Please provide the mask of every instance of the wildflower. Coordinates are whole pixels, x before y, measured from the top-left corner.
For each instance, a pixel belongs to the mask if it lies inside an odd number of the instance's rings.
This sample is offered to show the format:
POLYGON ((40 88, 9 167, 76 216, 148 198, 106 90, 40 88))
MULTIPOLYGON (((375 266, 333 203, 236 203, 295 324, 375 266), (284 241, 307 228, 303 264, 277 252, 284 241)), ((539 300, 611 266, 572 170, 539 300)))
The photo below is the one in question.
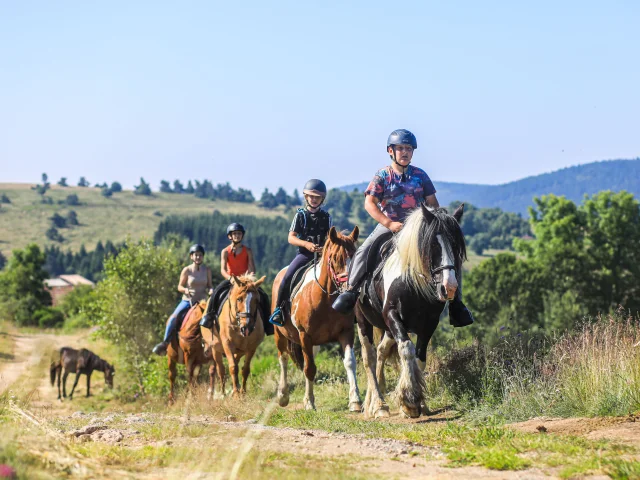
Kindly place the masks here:
POLYGON ((1 464, 0 467, 0 479, 16 479, 17 477, 16 471, 10 466, 5 464, 1 464))
POLYGON ((502 331, 507 327, 503 326, 502 326, 498 329, 501 331, 502 331))

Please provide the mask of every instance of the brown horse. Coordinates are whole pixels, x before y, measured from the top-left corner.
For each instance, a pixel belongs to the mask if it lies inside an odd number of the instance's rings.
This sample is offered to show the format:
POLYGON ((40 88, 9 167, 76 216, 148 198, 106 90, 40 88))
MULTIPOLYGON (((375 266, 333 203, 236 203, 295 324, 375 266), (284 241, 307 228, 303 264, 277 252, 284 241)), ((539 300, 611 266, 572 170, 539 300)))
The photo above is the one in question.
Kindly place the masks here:
MULTIPOLYGON (((321 260, 306 273, 301 287, 292 299, 291 314, 286 320, 285 327, 275 327, 275 337, 281 370, 281 375, 278 390, 278 403, 284 407, 289 403, 289 387, 287 381, 287 368, 289 354, 299 368, 303 369, 306 379, 304 405, 306 409, 315 409, 315 400, 313 390, 313 384, 316 373, 313 346, 338 341, 344 352, 343 362, 346 370, 349 384, 349 410, 360 412, 362 407, 356 379, 356 361, 353 348, 354 338, 354 314, 343 314, 331 309, 333 297, 343 289, 347 279, 347 261, 355 252, 359 230, 357 225, 349 235, 342 235, 332 226, 324 246, 321 260)), ((279 285, 286 270, 283 269, 277 276, 273 285, 273 306, 274 310, 279 285)))
POLYGON ((70 373, 76 373, 75 380, 69 397, 71 400, 79 379, 80 375, 85 374, 87 378, 87 384, 86 397, 90 397, 90 384, 91 376, 94 370, 100 371, 104 372, 105 383, 109 388, 113 389, 113 377, 115 374, 115 368, 106 361, 102 359, 88 349, 82 349, 78 350, 68 347, 62 347, 59 352, 59 359, 52 362, 50 368, 50 380, 53 387, 57 376, 58 399, 61 400, 61 380, 64 398, 66 398, 66 384, 67 378, 70 373), (61 372, 64 368, 64 374, 61 372))
POLYGON ((254 275, 249 274, 238 277, 232 276, 232 287, 218 317, 218 325, 211 329, 202 328, 202 336, 207 348, 211 353, 214 363, 210 370, 210 386, 209 395, 212 399, 214 392, 214 375, 217 370, 222 387, 223 395, 225 386, 223 354, 226 356, 233 385, 233 395, 237 396, 246 392, 247 381, 250 374, 250 366, 251 360, 265 335, 263 323, 259 308, 260 296, 259 287, 264 281, 266 277, 255 280, 254 275), (240 388, 238 376, 239 360, 244 357, 242 372, 243 380, 240 388))
MULTIPOLYGON (((186 368, 188 377, 188 383, 190 387, 195 386, 195 381, 197 377, 195 374, 196 367, 200 367, 211 360, 203 346, 199 323, 206 309, 207 302, 204 300, 192 306, 185 316, 177 336, 172 339, 170 344, 167 349, 167 355, 169 371, 170 388, 169 401, 175 402, 174 387, 177 371, 177 364, 184 364, 186 368)), ((209 375, 213 374, 214 367, 210 366, 209 375)))

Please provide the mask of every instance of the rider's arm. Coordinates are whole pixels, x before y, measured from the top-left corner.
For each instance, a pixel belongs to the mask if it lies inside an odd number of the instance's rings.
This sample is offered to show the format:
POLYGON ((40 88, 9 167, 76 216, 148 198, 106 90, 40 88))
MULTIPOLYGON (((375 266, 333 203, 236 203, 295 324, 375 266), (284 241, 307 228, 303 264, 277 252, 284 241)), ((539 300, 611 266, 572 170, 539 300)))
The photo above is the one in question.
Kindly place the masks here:
POLYGON ((425 197, 425 201, 428 206, 435 208, 439 208, 439 203, 437 199, 435 194, 433 194, 425 197))
POLYGON ((253 254, 251 249, 245 246, 243 247, 247 249, 248 259, 248 273, 255 273, 255 266, 253 254))
POLYGON ((312 243, 302 239, 298 238, 297 233, 291 230, 288 234, 288 243, 294 246, 303 248, 307 248, 308 244, 312 243))
POLYGON ((207 288, 210 295, 213 291, 212 278, 212 272, 210 268, 208 266, 207 268, 207 288))
POLYGON ((227 261, 228 253, 227 249, 223 249, 221 253, 221 261, 220 272, 223 277, 227 280, 230 280, 231 277, 227 270, 227 261))
POLYGON ((365 195, 365 209, 369 214, 372 218, 382 225, 388 228, 392 222, 380 209, 378 205, 378 199, 371 195, 365 195))
POLYGON ((177 290, 181 293, 185 294, 189 294, 188 287, 187 288, 188 278, 188 267, 185 267, 182 271, 180 277, 179 284, 177 290))

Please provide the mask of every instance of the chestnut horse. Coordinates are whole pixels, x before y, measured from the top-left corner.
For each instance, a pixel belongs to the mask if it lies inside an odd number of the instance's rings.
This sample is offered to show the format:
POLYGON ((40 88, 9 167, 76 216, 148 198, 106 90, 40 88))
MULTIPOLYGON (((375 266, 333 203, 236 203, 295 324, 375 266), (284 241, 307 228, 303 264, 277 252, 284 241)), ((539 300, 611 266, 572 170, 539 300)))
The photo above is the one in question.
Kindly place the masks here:
POLYGON ((379 384, 384 384, 384 362, 392 347, 397 343, 401 370, 396 392, 400 402, 402 413, 409 417, 419 417, 424 400, 425 384, 423 373, 426 362, 426 352, 428 344, 437 326, 446 301, 454 298, 466 253, 464 238, 459 223, 463 213, 463 204, 450 216, 445 209, 432 209, 422 206, 409 215, 400 233, 395 236, 393 250, 384 261, 383 269, 377 269, 365 299, 360 299, 355 306, 364 363, 368 381, 364 410, 366 416, 380 417, 390 415, 379 384), (378 348, 378 368, 376 373, 376 355, 373 336, 375 326, 385 332, 378 348), (409 333, 414 333, 418 336, 415 347, 409 337, 409 333))
MULTIPOLYGON (((203 346, 199 323, 206 309, 207 302, 203 300, 191 307, 185 316, 177 336, 172 339, 167 349, 167 355, 169 371, 170 389, 169 400, 171 403, 175 401, 174 390, 175 379, 177 374, 177 363, 183 363, 187 371, 189 387, 193 387, 197 378, 195 374, 195 369, 209 362, 211 358, 207 356, 205 349, 203 346)), ((214 367, 210 366, 209 374, 211 383, 211 378, 214 372, 214 367)))
MULTIPOLYGON (((347 278, 347 262, 355 252, 359 230, 357 225, 349 236, 338 233, 334 226, 330 229, 320 261, 306 273, 301 287, 292 299, 291 308, 291 316, 287 315, 285 327, 275 327, 275 341, 277 346, 281 373, 277 396, 280 406, 287 406, 289 401, 289 388, 287 380, 288 359, 290 355, 298 367, 303 369, 306 379, 304 405, 306 409, 315 409, 315 400, 313 390, 313 384, 316 373, 313 346, 338 341, 344 352, 343 362, 346 370, 349 384, 349 410, 360 412, 362 408, 356 378, 356 361, 353 348, 354 338, 354 314, 342 314, 332 309, 333 297, 345 287, 347 278)), ((278 289, 286 268, 277 275, 273 285, 272 308, 275 309, 278 289)))
POLYGON ((214 392, 214 376, 217 370, 221 384, 223 395, 225 386, 223 354, 226 356, 233 385, 233 395, 237 396, 245 393, 250 370, 251 360, 265 335, 263 323, 259 308, 260 296, 259 287, 264 281, 266 276, 256 280, 252 273, 238 277, 232 276, 232 286, 218 316, 218 325, 212 329, 202 328, 202 337, 208 350, 213 358, 214 363, 210 370, 210 386, 209 395, 212 399, 214 392), (240 388, 238 375, 239 361, 244 356, 242 371, 243 380, 240 388))

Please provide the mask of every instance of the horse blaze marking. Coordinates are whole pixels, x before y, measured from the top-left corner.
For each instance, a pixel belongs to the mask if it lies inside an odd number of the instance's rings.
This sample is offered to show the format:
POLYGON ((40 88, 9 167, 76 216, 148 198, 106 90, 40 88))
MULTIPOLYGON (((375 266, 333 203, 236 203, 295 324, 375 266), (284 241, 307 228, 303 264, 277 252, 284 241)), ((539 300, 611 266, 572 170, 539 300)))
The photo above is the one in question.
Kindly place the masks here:
MULTIPOLYGON (((441 247, 442 253, 441 264, 440 266, 450 265, 454 264, 451 258, 452 254, 451 254, 449 245, 444 242, 441 235, 436 235, 437 239, 441 247)), ((442 273, 443 273, 443 285, 447 286, 451 280, 450 277, 452 274, 454 283, 457 288, 457 280, 455 275, 455 271, 448 269, 444 269, 442 273)))

